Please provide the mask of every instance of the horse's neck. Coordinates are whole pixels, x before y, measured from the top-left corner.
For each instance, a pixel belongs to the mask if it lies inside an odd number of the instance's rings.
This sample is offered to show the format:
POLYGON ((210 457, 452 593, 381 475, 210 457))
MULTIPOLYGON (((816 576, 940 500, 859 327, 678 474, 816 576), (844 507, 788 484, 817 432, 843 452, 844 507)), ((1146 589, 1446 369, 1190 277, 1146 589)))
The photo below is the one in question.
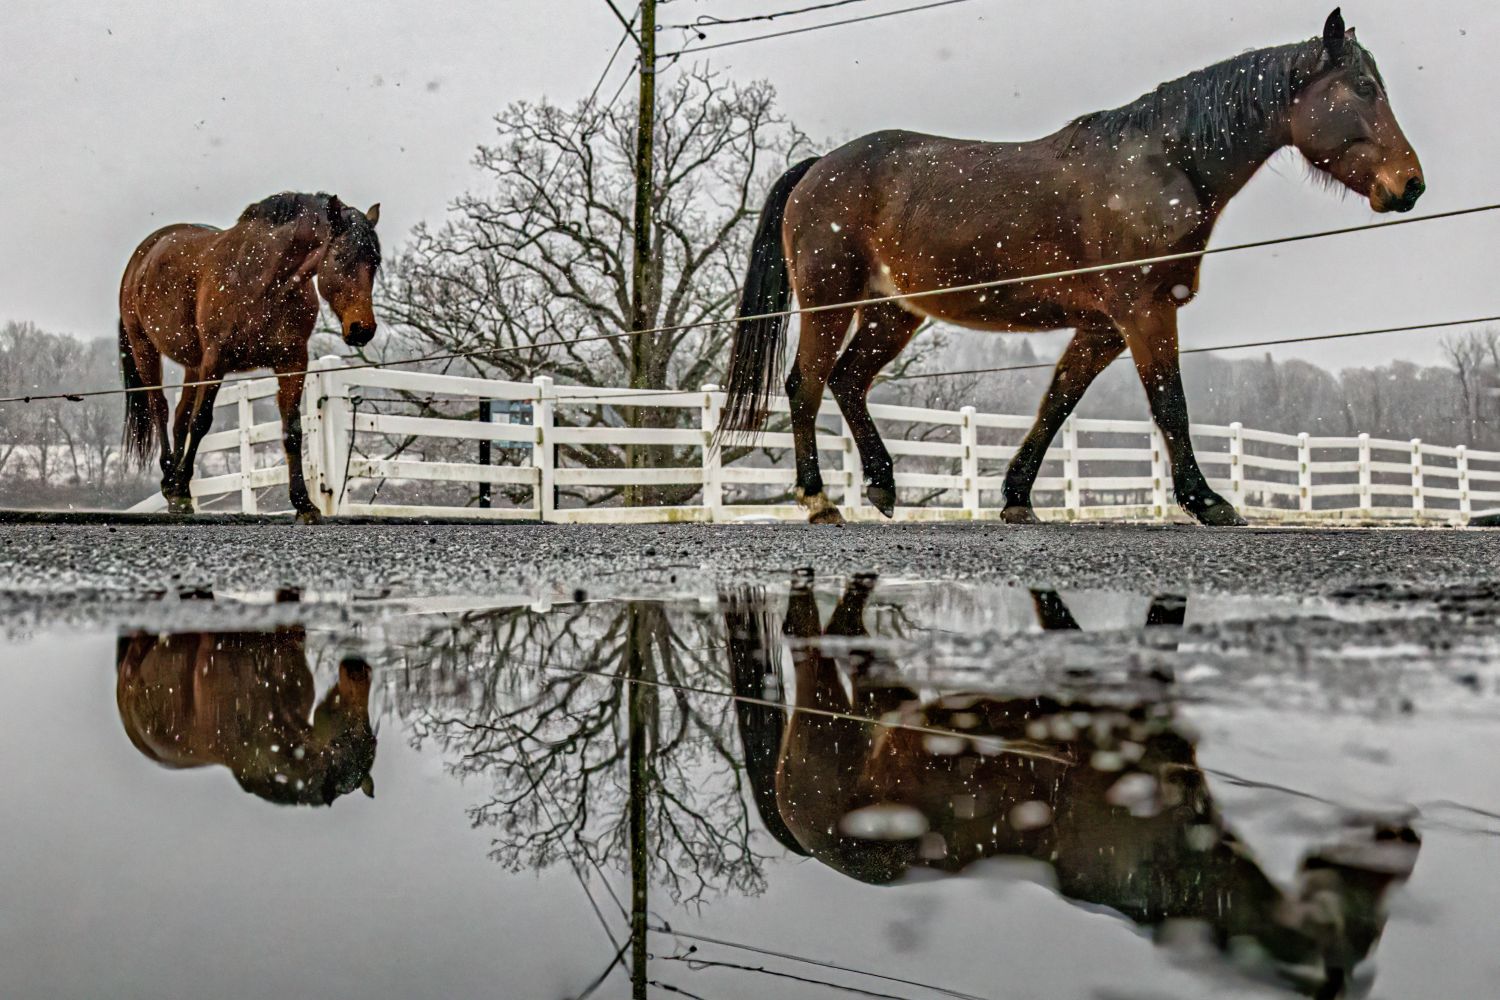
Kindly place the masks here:
POLYGON ((1224 137, 1212 147, 1184 150, 1181 156, 1180 165, 1217 215, 1233 197, 1239 193, 1266 162, 1278 152, 1291 144, 1290 128, 1283 122, 1268 121, 1257 131, 1224 137))
POLYGON ((252 282, 255 286, 249 290, 257 297, 292 279, 309 259, 332 238, 331 227, 319 220, 295 224, 290 223, 273 227, 260 220, 250 220, 224 231, 220 238, 228 242, 235 267, 243 282, 252 282))

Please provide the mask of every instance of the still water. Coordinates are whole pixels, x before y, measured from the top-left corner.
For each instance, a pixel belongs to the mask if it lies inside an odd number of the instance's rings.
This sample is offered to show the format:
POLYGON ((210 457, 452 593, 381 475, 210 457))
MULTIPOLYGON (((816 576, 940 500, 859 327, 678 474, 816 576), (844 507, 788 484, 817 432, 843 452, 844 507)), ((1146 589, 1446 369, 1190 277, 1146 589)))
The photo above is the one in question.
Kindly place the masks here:
POLYGON ((1341 608, 1167 595, 1043 591, 879 580, 794 578, 785 586, 635 600, 368 606, 344 621, 282 605, 274 627, 44 630, 0 638, 0 894, 0 997, 703 997, 1099 998, 1492 996, 1500 971, 1492 916, 1500 891, 1500 721, 1492 675, 1466 662, 1359 641, 1376 626, 1341 608))

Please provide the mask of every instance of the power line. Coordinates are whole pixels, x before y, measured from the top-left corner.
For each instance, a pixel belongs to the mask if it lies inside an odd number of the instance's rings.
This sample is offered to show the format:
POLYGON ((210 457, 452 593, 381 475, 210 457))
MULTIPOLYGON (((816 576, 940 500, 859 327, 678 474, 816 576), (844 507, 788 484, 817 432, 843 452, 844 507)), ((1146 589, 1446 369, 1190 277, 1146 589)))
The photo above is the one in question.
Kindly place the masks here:
POLYGON ((832 21, 814 25, 751 36, 712 44, 692 46, 661 54, 661 58, 677 58, 685 55, 781 37, 809 32, 939 8, 966 2, 970 0, 938 0, 934 2, 872 14, 832 21))
MULTIPOLYGON (((1179 355, 1352 338, 1394 333, 1412 332, 1486 323, 1500 323, 1500 314, 1459 320, 1450 320, 1336 333, 1254 341, 1179 349, 1179 355)), ((1055 367, 1056 361, 992 367, 906 374, 887 377, 882 381, 897 381, 960 375, 996 373, 1055 367)))
POLYGON ((731 18, 722 18, 712 15, 700 15, 694 22, 681 24, 664 26, 664 30, 686 30, 696 32, 700 39, 708 38, 700 29, 707 27, 717 27, 761 21, 773 21, 778 18, 787 17, 864 2, 868 0, 830 0, 832 1, 809 6, 770 13, 731 18))
MULTIPOLYGON (((520 353, 545 348, 720 326, 751 320, 771 319, 927 298, 941 295, 977 291, 1184 260, 1460 217, 1500 210, 1499 202, 1431 214, 1381 221, 1163 255, 929 289, 741 316, 719 317, 643 329, 525 345, 445 353, 381 362, 372 362, 327 368, 324 372, 380 368, 462 358, 520 353)), ((0 398, 0 404, 62 399, 79 402, 82 398, 171 388, 165 384, 138 387, 19 395, 0 398)), ((247 376, 239 379, 203 380, 180 383, 184 387, 217 383, 227 384, 265 376, 247 376)), ((307 374, 315 369, 303 369, 272 374, 278 379, 307 374)))

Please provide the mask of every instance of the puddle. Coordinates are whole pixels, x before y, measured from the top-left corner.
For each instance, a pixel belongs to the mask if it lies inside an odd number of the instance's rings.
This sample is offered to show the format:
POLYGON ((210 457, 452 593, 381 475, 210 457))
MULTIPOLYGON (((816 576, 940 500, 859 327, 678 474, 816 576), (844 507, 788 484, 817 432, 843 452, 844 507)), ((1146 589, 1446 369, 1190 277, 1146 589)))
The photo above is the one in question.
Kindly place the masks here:
POLYGON ((8 798, 0 817, 0 996, 322 996, 1103 998, 1486 995, 1500 968, 1489 942, 1500 819, 1496 652, 1481 629, 1432 641, 1443 621, 1364 605, 797 577, 785 585, 651 599, 363 599, 346 619, 311 613, 326 595, 215 595, 282 613, 266 628, 52 630, 0 640, 0 779, 8 798))

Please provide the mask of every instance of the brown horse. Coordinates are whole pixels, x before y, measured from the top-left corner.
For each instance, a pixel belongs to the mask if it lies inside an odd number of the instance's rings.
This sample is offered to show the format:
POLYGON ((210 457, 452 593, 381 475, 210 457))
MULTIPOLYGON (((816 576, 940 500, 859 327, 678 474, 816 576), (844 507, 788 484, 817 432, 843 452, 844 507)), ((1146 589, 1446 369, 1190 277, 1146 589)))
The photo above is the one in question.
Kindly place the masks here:
MULTIPOLYGON (((802 314, 797 358, 786 381, 795 444, 798 495, 814 522, 839 522, 839 512, 824 495, 814 428, 825 385, 829 386, 860 449, 870 503, 891 517, 896 499, 892 461, 867 410, 866 398, 877 373, 901 351, 925 318, 993 332, 1075 329, 1032 427, 1010 463, 1004 486, 1006 521, 1034 522, 1029 494, 1050 442, 1093 379, 1128 346, 1169 450, 1177 501, 1204 525, 1243 524, 1233 507, 1209 487, 1193 455, 1178 356, 1177 312, 1198 290, 1200 259, 844 308, 839 303, 1202 250, 1226 204, 1276 151, 1292 145, 1321 173, 1366 197, 1376 212, 1411 210, 1424 189, 1421 167, 1392 112, 1376 63, 1333 11, 1318 39, 1252 51, 1162 85, 1129 105, 1080 117, 1054 134, 1032 142, 979 143, 897 131, 877 132, 793 167, 772 188, 757 232, 738 314, 743 317, 784 311, 794 292, 802 308, 829 308, 802 314)), ((734 330, 723 431, 758 431, 782 360, 787 319, 742 319, 734 330)))
MULTIPOLYGON (((1143 928, 1162 933, 1185 919, 1206 927, 1219 950, 1243 954, 1246 941, 1258 944, 1265 970, 1318 997, 1342 996, 1351 973, 1371 951, 1383 931, 1385 894, 1411 873, 1419 838, 1404 822, 1383 822, 1306 855, 1293 890, 1283 889, 1267 875, 1219 814, 1190 739, 1175 723, 1170 702, 1147 697, 1092 704, 1058 697, 954 693, 924 700, 902 683, 897 670, 860 648, 873 578, 862 577, 848 584, 825 629, 810 587, 793 585, 783 631, 793 642, 794 685, 789 713, 768 706, 767 679, 776 677, 768 621, 753 601, 730 601, 725 617, 747 773, 767 831, 791 850, 865 883, 888 884, 919 868, 954 875, 985 859, 1023 859, 1049 866, 1059 895, 1083 905, 1109 907, 1143 928), (995 753, 995 740, 1029 744, 1044 755, 995 753), (847 683, 834 654, 851 663, 847 683)), ((1057 594, 1032 595, 1043 628, 1078 628, 1057 594)), ((1154 601, 1146 625, 1181 626, 1181 600, 1154 601)))
POLYGON ((319 291, 340 320, 344 340, 355 348, 369 343, 376 329, 371 290, 382 257, 375 229, 380 206, 361 212, 343 205, 335 195, 280 193, 246 208, 235 225, 225 230, 181 223, 157 230, 137 248, 125 270, 120 289, 120 353, 126 394, 125 454, 144 466, 159 447, 163 495, 172 511, 193 512, 189 489, 198 446, 210 427, 221 377, 267 366, 279 375, 278 397, 288 469, 290 497, 300 521, 317 521, 319 512, 309 497, 302 468, 300 404, 307 364, 307 343, 317 321, 319 291), (160 387, 162 356, 183 365, 186 381, 168 439, 168 404, 160 387))
POLYGON ((326 805, 357 788, 373 798, 372 768, 377 744, 368 713, 370 667, 354 656, 341 661, 338 680, 314 711, 314 679, 306 658, 304 630, 294 627, 265 632, 226 632, 124 635, 117 649, 117 704, 126 734, 141 753, 164 767, 179 769, 218 764, 230 770, 243 789, 265 800, 280 804, 326 805))

